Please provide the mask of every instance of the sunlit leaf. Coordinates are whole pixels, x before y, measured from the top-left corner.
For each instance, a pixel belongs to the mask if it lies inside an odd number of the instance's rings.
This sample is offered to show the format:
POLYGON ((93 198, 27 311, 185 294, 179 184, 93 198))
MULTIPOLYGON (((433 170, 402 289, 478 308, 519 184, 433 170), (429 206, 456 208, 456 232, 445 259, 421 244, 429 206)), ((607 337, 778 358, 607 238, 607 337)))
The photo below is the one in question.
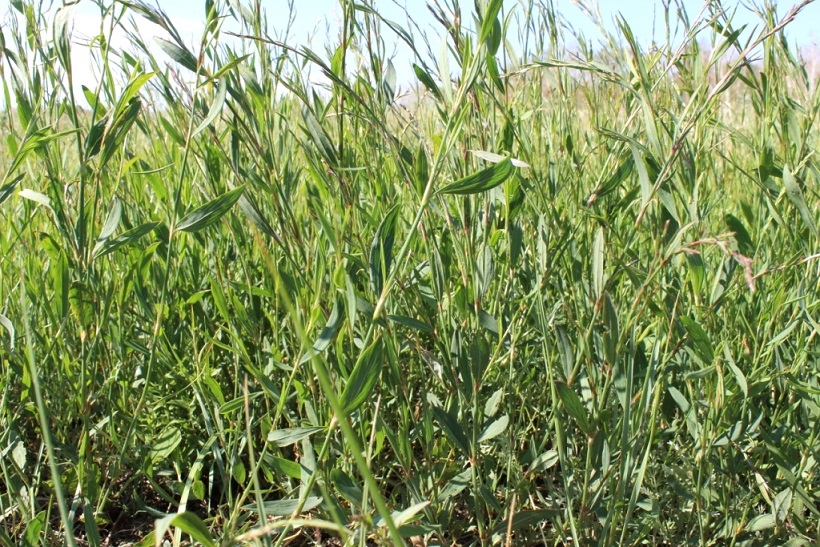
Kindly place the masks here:
POLYGON ((323 428, 315 427, 298 427, 294 428, 279 429, 270 431, 267 437, 267 441, 273 443, 280 447, 289 446, 297 443, 302 440, 307 438, 323 430, 323 428))
POLYGON ((227 92, 227 79, 223 78, 219 82, 216 94, 208 113, 205 118, 192 133, 192 137, 197 135, 211 125, 219 115, 224 105, 227 92))
POLYGON ((512 160, 509 157, 500 162, 490 166, 480 171, 466 177, 444 185, 437 192, 444 194, 474 194, 483 192, 494 188, 502 183, 512 174, 513 168, 512 160))

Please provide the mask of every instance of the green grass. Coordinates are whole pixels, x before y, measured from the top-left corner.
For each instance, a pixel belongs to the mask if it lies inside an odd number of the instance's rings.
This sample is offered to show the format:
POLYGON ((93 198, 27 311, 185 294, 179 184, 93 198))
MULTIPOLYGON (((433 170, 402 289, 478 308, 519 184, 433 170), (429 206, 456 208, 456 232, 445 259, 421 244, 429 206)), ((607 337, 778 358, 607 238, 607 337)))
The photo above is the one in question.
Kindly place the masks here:
POLYGON ((4 150, 0 200, 0 543, 87 544, 130 539, 193 538, 205 544, 298 545, 337 539, 345 545, 390 544, 469 545, 814 544, 820 534, 820 344, 820 241, 818 237, 818 79, 780 31, 797 12, 760 8, 758 29, 736 28, 716 1, 698 15, 667 9, 668 43, 639 45, 625 20, 603 49, 590 48, 548 3, 480 1, 477 8, 432 5, 447 41, 443 55, 410 22, 387 22, 364 4, 341 0, 342 23, 328 51, 314 51, 267 33, 265 16, 245 2, 206 1, 209 24, 192 50, 160 9, 135 1, 99 4, 104 21, 92 49, 103 78, 79 83, 71 59, 72 39, 65 12, 42 13, 37 3, 15 2, 3 33, 2 57, 4 150), (388 53, 397 39, 415 52, 415 89, 397 98, 396 71, 388 53), (161 55, 138 32, 148 24, 161 30, 161 55), (308 86, 308 73, 324 75, 325 90, 308 86))

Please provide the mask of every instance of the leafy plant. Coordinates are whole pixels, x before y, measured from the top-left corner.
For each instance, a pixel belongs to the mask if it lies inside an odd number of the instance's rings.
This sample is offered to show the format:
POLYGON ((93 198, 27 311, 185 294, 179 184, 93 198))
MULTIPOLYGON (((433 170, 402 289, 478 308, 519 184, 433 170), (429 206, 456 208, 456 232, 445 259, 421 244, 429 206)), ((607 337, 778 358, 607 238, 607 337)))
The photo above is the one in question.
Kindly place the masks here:
POLYGON ((757 8, 758 28, 736 26, 732 7, 713 1, 692 18, 680 3, 664 4, 665 42, 643 45, 622 16, 611 31, 590 6, 583 9, 603 33, 602 47, 595 46, 548 2, 477 1, 472 9, 450 0, 427 6, 443 41, 439 49, 411 11, 404 23, 387 19, 378 3, 341 0, 338 33, 322 52, 290 40, 289 28, 270 28, 260 6, 241 0, 203 2, 205 27, 196 44, 187 43, 163 9, 139 0, 96 2, 101 23, 88 47, 100 77, 79 82, 71 6, 53 10, 24 0, 11 2, 0 50, 6 166, 0 185, 0 481, 0 543, 179 544, 187 537, 203 545, 339 541, 346 545, 451 544, 814 544, 819 531, 818 261, 818 85, 808 63, 782 32, 793 19, 807 16, 807 0, 780 14, 770 5, 757 8), (410 62, 390 53, 405 47, 410 62))

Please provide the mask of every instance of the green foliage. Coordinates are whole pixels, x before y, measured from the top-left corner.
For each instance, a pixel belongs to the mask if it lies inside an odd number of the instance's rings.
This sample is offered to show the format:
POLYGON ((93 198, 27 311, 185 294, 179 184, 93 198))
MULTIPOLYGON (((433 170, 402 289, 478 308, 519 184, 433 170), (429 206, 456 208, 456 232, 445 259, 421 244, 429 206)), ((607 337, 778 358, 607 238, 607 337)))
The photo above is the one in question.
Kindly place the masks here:
POLYGON ((820 442, 818 197, 818 84, 781 31, 801 5, 778 20, 773 7, 760 9, 761 29, 737 28, 716 4, 693 19, 667 7, 668 43, 644 47, 622 17, 598 51, 547 3, 478 1, 472 14, 453 2, 430 3, 445 42, 436 50, 415 27, 384 19, 375 3, 342 1, 339 34, 324 53, 269 37, 264 15, 243 0, 205 1, 206 29, 193 49, 161 9, 133 0, 98 3, 104 23, 90 41, 101 80, 77 82, 70 7, 43 12, 37 2, 13 1, 1 48, 5 169, 0 188, 0 543, 115 543, 125 515, 145 515, 138 544, 284 544, 291 538, 336 538, 346 545, 405 543, 476 545, 815 544, 820 520, 820 442), (388 55, 395 41, 413 52, 411 67, 388 55), (157 31, 160 54, 139 33, 146 23, 157 31), (311 86, 309 73, 324 75, 326 86, 311 86))

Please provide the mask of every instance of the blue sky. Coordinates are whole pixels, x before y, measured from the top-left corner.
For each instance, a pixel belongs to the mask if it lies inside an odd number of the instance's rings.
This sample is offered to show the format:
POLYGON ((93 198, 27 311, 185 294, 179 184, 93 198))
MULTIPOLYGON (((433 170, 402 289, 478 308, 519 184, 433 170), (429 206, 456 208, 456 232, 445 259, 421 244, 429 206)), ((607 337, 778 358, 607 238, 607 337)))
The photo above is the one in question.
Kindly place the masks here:
MULTIPOLYGON (((605 26, 610 30, 614 29, 614 16, 620 12, 633 29, 641 42, 646 43, 652 38, 653 28, 661 29, 660 20, 658 26, 652 25, 656 18, 661 19, 662 5, 660 0, 637 0, 629 1, 603 0, 588 0, 589 4, 599 6, 605 26)), ((313 33, 314 47, 325 38, 325 21, 333 26, 339 18, 339 0, 295 0, 296 18, 294 29, 294 38, 301 42, 313 33)), ((161 6, 177 24, 180 29, 192 35, 201 28, 204 20, 204 0, 146 0, 150 3, 161 6)), ((820 41, 818 26, 820 19, 820 2, 815 2, 805 8, 798 18, 789 27, 787 34, 791 40, 802 45, 817 46, 820 41)), ((404 16, 401 6, 405 6, 421 27, 434 25, 434 21, 426 8, 426 0, 375 0, 375 6, 388 18, 403 22, 404 16)), ((552 0, 559 12, 571 22, 574 27, 581 30, 594 41, 599 35, 588 17, 582 13, 573 0, 552 0)), ((282 26, 287 15, 288 0, 260 0, 268 15, 269 22, 274 26, 282 26)), ((730 8, 740 5, 736 20, 741 23, 756 22, 756 17, 737 0, 724 0, 724 6, 730 8)), ((95 14, 98 10, 90 0, 80 0, 76 10, 78 16, 95 14)), ((700 0, 681 0, 692 18, 705 3, 700 0)), ((784 14, 797 0, 776 2, 780 15, 784 14)), ((520 9, 519 0, 505 0, 505 9, 520 9)), ((0 0, 0 15, 5 16, 9 9, 9 0, 0 0)), ((460 0, 464 11, 471 9, 474 0, 460 0)), ((61 5, 61 0, 36 0, 48 4, 61 5)), ((745 4, 759 3, 763 0, 745 0, 745 4)))
MULTIPOLYGON (((589 0, 589 4, 599 6, 604 27, 612 33, 616 27, 614 20, 617 13, 621 13, 632 29, 639 42, 645 47, 651 43, 654 30, 657 41, 664 42, 662 7, 661 0, 635 0, 631 1, 589 0)), ((297 44, 310 42, 315 51, 322 53, 327 42, 336 40, 336 26, 340 16, 339 0, 295 0, 296 17, 289 42, 297 44)), ((146 0, 164 9, 188 43, 193 45, 201 34, 205 17, 203 0, 146 0)), ((375 0, 376 8, 387 18, 402 24, 406 22, 403 5, 421 28, 431 29, 431 49, 437 56, 440 42, 435 36, 441 32, 426 8, 427 0, 375 0)), ((820 12, 820 2, 815 2, 804 9, 787 30, 787 36, 794 43, 818 51, 820 12)), ((99 24, 98 8, 89 0, 80 0, 74 11, 74 42, 80 44, 98 32, 99 24)), ((552 0, 558 11, 576 30, 580 30, 593 45, 600 42, 601 36, 589 17, 581 11, 573 0, 552 0)), ((260 0, 271 27, 284 27, 288 11, 288 0, 260 0)), ((412 78, 411 59, 408 51, 399 48, 394 61, 400 83, 408 83, 412 78)), ((737 6, 735 24, 751 23, 750 28, 759 24, 759 20, 747 7, 736 0, 725 0, 724 7, 728 9, 737 6)), ((87 80, 93 77, 86 49, 79 47, 75 49, 75 67, 84 73, 78 79, 87 80), (80 68, 85 63, 86 70, 80 68)), ((690 16, 693 20, 704 5, 703 0, 681 0, 690 16)), ((139 18, 139 26, 148 42, 160 32, 155 26, 139 18)), ((9 10, 9 0, 0 0, 0 20, 4 20, 9 10)), ((778 3, 778 12, 781 17, 797 0, 778 3)), ((505 9, 522 10, 518 0, 504 0, 505 9)), ((473 0, 461 0, 462 8, 467 13, 473 4, 473 0)), ((51 0, 36 0, 48 5, 51 0)), ((54 0, 53 4, 58 6, 63 2, 54 0)), ((254 0, 242 0, 245 4, 254 0)), ((759 0, 744 0, 749 3, 759 0)))
MULTIPOLYGON (((659 21, 658 29, 662 28, 662 5, 660 0, 637 0, 629 1, 601 0, 589 4, 599 6, 605 25, 610 29, 614 29, 614 16, 620 12, 643 43, 651 39, 656 16, 659 21)), ((296 37, 302 39, 318 28, 324 30, 324 20, 328 20, 332 26, 339 18, 339 0, 295 0, 297 15, 294 28, 296 37)), ((815 2, 804 9, 786 33, 789 38, 803 45, 817 44, 820 39, 817 28, 820 21, 820 2, 815 2)), ((403 10, 397 5, 406 6, 411 15, 422 25, 433 25, 433 20, 426 8, 426 0, 378 0, 375 4, 378 10, 387 17, 401 23, 404 19, 403 10)), ((204 0, 160 0, 159 5, 175 20, 191 21, 204 18, 204 0)), ((574 26, 593 38, 598 36, 594 26, 572 0, 554 0, 555 6, 574 26)), ((286 0, 262 0, 261 4, 266 11, 271 24, 277 25, 277 14, 281 14, 280 19, 282 25, 288 9, 286 0)), ((737 21, 741 23, 758 22, 751 11, 741 5, 737 12, 737 21)), ((683 0, 683 4, 693 19, 705 2, 701 0, 683 0)), ((779 15, 785 14, 796 1, 777 2, 779 15)), ((517 0, 505 0, 505 9, 520 9, 517 0)), ((474 0, 461 0, 462 8, 466 12, 472 5, 474 0)), ((728 9, 740 4, 736 0, 726 0, 724 4, 728 9)), ((8 0, 0 0, 1 4, 8 0)))

